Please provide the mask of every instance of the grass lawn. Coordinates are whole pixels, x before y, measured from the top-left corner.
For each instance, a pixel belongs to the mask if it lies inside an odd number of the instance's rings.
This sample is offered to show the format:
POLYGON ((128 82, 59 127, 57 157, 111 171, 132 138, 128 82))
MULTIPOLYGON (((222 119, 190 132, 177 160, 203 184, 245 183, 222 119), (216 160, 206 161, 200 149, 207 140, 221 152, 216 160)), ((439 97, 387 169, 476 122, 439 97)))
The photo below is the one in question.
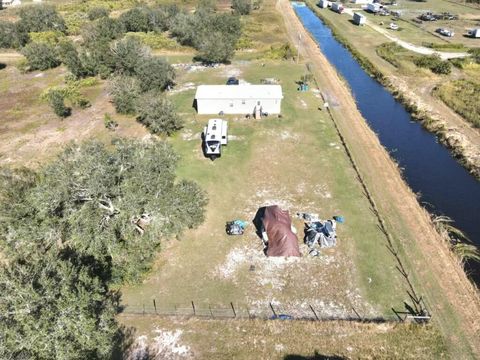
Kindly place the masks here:
MULTIPOLYGON (((363 315, 391 315, 390 308, 400 306, 405 295, 392 258, 385 247, 384 240, 329 118, 317 109, 320 101, 314 92, 299 93, 295 83, 305 71, 305 65, 288 62, 251 63, 239 62, 230 66, 194 72, 185 72, 179 76, 177 90, 188 84, 222 84, 232 73, 251 83, 258 83, 262 77, 276 77, 281 80, 284 93, 281 119, 274 117, 258 120, 249 120, 232 116, 228 117, 231 140, 222 157, 214 162, 203 158, 201 151, 200 134, 209 116, 197 116, 192 108, 194 90, 190 89, 171 95, 177 104, 186 122, 185 128, 170 141, 182 157, 179 175, 199 182, 208 192, 210 200, 206 222, 198 229, 187 232, 179 239, 166 242, 153 269, 141 284, 127 286, 122 289, 123 303, 133 310, 152 305, 153 298, 160 308, 188 307, 192 300, 201 308, 228 306, 231 301, 258 314, 268 313, 270 301, 286 312, 299 316, 310 311, 307 305, 312 305, 321 316, 348 316, 353 314, 352 306, 363 315), (278 204, 294 213, 298 211, 317 212, 325 219, 335 215, 345 215, 346 223, 338 226, 339 239, 337 248, 323 251, 320 257, 312 259, 302 247, 305 256, 297 260, 269 259, 264 257, 260 240, 256 237, 252 224, 243 237, 227 237, 224 230, 225 222, 236 218, 252 220, 258 207, 270 204, 278 204)), ((296 219, 295 226, 302 233, 302 223, 296 219)))

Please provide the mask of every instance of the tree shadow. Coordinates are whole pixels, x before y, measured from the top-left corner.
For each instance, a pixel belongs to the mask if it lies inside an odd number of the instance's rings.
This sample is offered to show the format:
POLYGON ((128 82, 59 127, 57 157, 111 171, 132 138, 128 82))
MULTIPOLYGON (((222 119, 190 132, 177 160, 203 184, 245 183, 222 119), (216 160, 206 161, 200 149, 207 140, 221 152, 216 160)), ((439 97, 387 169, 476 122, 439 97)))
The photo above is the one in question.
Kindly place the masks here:
MULTIPOLYGON (((111 359, 114 360, 122 360, 126 358, 129 350, 130 350, 135 342, 136 336, 136 329, 132 327, 121 326, 119 331, 117 335, 111 359)), ((141 358, 136 360, 149 360, 148 353, 147 351, 147 356, 141 358)))
POLYGON ((5 68, 6 68, 6 64, 2 63, 0 63, 0 70, 1 70, 5 68))
POLYGON ((342 356, 336 355, 327 355, 321 354, 316 351, 313 355, 309 356, 305 356, 296 354, 290 354, 285 356, 283 360, 344 360, 348 358, 342 356))

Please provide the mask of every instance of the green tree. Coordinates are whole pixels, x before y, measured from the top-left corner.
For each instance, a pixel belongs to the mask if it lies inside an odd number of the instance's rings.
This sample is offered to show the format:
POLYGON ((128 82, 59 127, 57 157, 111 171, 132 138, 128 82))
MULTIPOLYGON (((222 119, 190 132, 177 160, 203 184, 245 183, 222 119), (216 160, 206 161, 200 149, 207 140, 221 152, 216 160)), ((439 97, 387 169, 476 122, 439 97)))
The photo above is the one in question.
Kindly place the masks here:
POLYGON ((250 14, 252 8, 251 4, 251 0, 232 0, 232 7, 237 14, 242 15, 246 15, 250 14))
POLYGON ((53 110, 56 115, 62 118, 68 117, 71 113, 71 109, 65 106, 65 97, 62 91, 58 90, 51 90, 48 94, 48 101, 53 110))
POLYGON ((145 125, 153 134, 159 134, 170 135, 182 128, 182 122, 176 112, 173 104, 165 97, 154 92, 145 95, 138 106, 138 121, 145 125))
POLYGON ((82 256, 92 256, 102 264, 111 262, 112 281, 118 283, 126 279, 134 280, 149 268, 162 238, 180 234, 183 230, 197 226, 203 221, 206 198, 205 193, 194 183, 176 180, 175 171, 178 157, 167 143, 155 141, 118 140, 110 147, 98 142, 89 142, 79 145, 71 145, 53 162, 32 179, 27 173, 26 180, 18 180, 19 173, 0 175, 0 183, 7 185, 13 181, 12 190, 2 189, 0 208, 0 241, 2 245, 2 254, 11 257, 15 254, 27 254, 33 261, 36 256, 42 258, 42 252, 34 249, 71 248, 82 256))
POLYGON ((20 255, 10 260, 8 264, 0 267, 0 292, 2 296, 0 303, 0 359, 105 359, 110 358, 119 330, 115 317, 119 307, 118 294, 109 290, 107 284, 110 269, 90 256, 83 256, 68 247, 60 250, 43 250, 35 256, 20 255))
POLYGON ((60 42, 57 47, 58 56, 61 61, 76 78, 81 78, 95 74, 91 71, 88 71, 83 64, 78 51, 72 41, 68 40, 60 42))
POLYGON ((45 70, 59 66, 61 62, 60 61, 55 47, 49 44, 45 43, 37 43, 31 42, 26 45, 21 51, 26 58, 29 70, 45 70))
POLYGON ((141 41, 133 37, 125 37, 127 38, 115 42, 111 47, 111 51, 113 58, 114 69, 119 73, 126 75, 135 75, 137 68, 144 59, 150 57, 150 49, 144 45, 141 41))
POLYGON ((137 79, 139 80, 141 89, 144 92, 152 90, 164 91, 169 85, 172 85, 175 78, 175 72, 173 68, 165 59, 156 57, 148 57, 141 60, 135 70, 137 79))
POLYGON ((110 94, 112 98, 113 103, 117 112, 121 114, 134 114, 136 110, 137 101, 141 93, 139 81, 133 77, 121 76, 117 76, 111 81, 110 86, 110 94))
POLYGON ((121 22, 117 20, 106 17, 102 17, 95 21, 88 24, 82 28, 82 36, 84 43, 86 47, 94 48, 99 42, 108 42, 112 40, 120 38, 124 33, 124 29, 121 22))
POLYGON ((66 26, 63 18, 59 15, 54 6, 47 4, 37 4, 33 5, 29 5, 21 8, 19 12, 20 20, 21 25, 25 28, 27 32, 39 32, 51 30, 57 30, 62 32, 66 32, 66 26))

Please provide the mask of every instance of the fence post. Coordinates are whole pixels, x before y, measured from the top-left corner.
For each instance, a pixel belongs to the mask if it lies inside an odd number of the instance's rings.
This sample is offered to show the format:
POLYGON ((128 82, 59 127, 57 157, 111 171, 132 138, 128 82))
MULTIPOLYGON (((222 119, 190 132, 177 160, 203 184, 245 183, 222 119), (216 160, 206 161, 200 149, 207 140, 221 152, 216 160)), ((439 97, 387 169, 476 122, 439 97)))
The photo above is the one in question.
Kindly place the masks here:
POLYGON ((234 315, 234 318, 236 318, 236 312, 234 307, 233 302, 230 302, 231 307, 234 315))
POLYGON ((158 314, 157 312, 156 301, 157 300, 153 299, 153 306, 154 304, 155 313, 158 314))
POLYGON ((145 316, 145 304, 143 304, 143 316, 145 316))
POLYGON ((252 318, 250 311, 248 307, 248 305, 246 305, 246 307, 249 319, 253 319, 252 318))
POLYGON ((193 310, 193 315, 195 316, 196 315, 196 311, 195 306, 193 301, 191 301, 192 306, 193 310))
POLYGON ((177 310, 177 306, 178 305, 174 304, 175 313, 176 317, 178 315, 177 310))
POLYGON ((313 313, 316 319, 316 320, 320 320, 312 306, 309 304, 309 306, 313 313))
POLYGON ((277 317, 277 315, 275 311, 271 302, 269 302, 269 305, 273 313, 275 318, 277 317))
POLYGON ((210 313, 212 318, 214 318, 214 316, 210 305, 209 303, 209 307, 210 313))
POLYGON ((359 314, 352 305, 352 309, 359 319, 360 320, 362 321, 362 318, 359 314))

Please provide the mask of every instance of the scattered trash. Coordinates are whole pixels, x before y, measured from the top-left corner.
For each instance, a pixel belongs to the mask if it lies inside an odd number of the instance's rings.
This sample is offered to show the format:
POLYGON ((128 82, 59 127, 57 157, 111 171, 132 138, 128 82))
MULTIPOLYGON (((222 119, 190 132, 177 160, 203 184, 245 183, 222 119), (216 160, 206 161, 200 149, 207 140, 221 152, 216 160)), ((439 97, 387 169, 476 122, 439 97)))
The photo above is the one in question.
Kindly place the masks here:
POLYGON ((246 227, 249 224, 245 221, 239 220, 235 220, 231 221, 226 222, 226 233, 229 235, 243 235, 246 227))

